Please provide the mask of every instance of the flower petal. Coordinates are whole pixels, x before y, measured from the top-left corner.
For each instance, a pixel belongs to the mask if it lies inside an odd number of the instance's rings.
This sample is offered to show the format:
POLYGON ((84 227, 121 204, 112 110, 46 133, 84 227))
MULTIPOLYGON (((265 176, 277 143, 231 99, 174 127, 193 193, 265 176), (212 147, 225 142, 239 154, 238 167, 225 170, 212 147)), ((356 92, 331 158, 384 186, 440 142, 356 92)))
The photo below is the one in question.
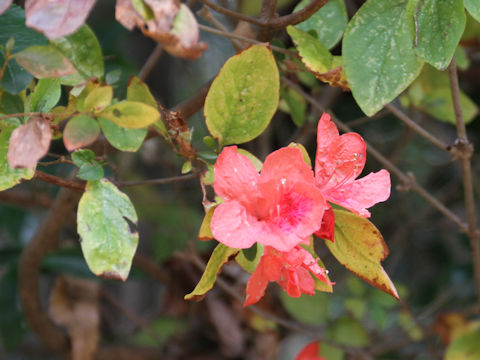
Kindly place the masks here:
POLYGON ((230 247, 242 249, 251 247, 265 231, 262 228, 264 224, 258 221, 255 217, 248 213, 244 205, 237 201, 228 201, 221 204, 215 209, 211 222, 211 228, 214 238, 218 241, 230 247))
POLYGON ((259 175, 251 161, 245 156, 237 152, 237 146, 225 147, 219 156, 214 167, 215 179, 214 186, 215 192, 225 200, 236 200, 247 206, 255 199, 258 194, 257 186, 259 175))
POLYGON ((245 307, 254 304, 260 300, 264 296, 266 288, 268 284, 268 279, 264 276, 263 272, 262 259, 261 260, 257 267, 250 277, 247 284, 246 293, 246 298, 243 305, 245 307))
POLYGON ((274 236, 263 238, 259 237, 257 241, 265 245, 271 246, 280 251, 286 252, 290 250, 295 246, 306 241, 308 237, 321 227, 323 215, 328 206, 320 190, 314 185, 306 183, 296 183, 292 185, 280 183, 276 180, 272 180, 266 183, 260 183, 259 187, 263 196, 262 207, 260 218, 268 224, 274 236))
POLYGON ((365 164, 366 156, 366 145, 361 136, 355 133, 349 133, 339 136, 336 126, 330 119, 329 114, 323 114, 318 124, 317 137, 317 151, 315 165, 315 176, 317 184, 323 189, 339 187, 354 180, 361 172, 365 164))
POLYGON ((284 182, 288 180, 290 182, 303 182, 314 183, 314 176, 310 166, 305 163, 301 150, 293 147, 283 147, 267 156, 261 171, 260 181, 267 182, 273 179, 279 179, 284 182))
POLYGON ((331 207, 330 208, 326 210, 322 219, 322 224, 320 229, 316 232, 313 234, 317 237, 329 240, 333 242, 334 242, 335 219, 334 213, 331 207))
POLYGON ((324 194, 328 200, 344 207, 362 216, 366 217, 370 217, 370 212, 366 209, 380 202, 387 200, 390 195, 391 184, 389 171, 383 169, 375 173, 371 173, 364 177, 348 184, 341 189, 336 191, 329 191, 324 194))
POLYGON ((314 341, 303 348, 300 353, 299 353, 295 359, 296 360, 324 360, 324 358, 319 356, 320 348, 319 343, 318 341, 314 341))

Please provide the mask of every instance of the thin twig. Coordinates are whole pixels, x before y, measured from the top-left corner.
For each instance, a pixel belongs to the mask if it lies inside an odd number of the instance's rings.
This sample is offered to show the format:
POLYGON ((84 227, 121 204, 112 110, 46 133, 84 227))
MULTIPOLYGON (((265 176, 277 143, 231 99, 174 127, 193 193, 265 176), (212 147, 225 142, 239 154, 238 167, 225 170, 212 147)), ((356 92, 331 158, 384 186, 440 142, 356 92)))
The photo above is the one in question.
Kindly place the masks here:
POLYGON ((457 136, 456 147, 461 154, 460 159, 462 169, 464 192, 464 198, 466 210, 468 228, 467 233, 469 237, 472 250, 472 257, 474 269, 474 276, 476 285, 478 300, 480 303, 480 234, 477 229, 476 220, 475 200, 474 196, 472 170, 471 167, 471 159, 473 152, 473 146, 468 139, 460 101, 460 92, 456 64, 454 55, 448 69, 449 71, 450 84, 457 129, 457 136))
POLYGON ((434 136, 418 124, 399 109, 395 106, 391 104, 388 104, 384 106, 388 110, 399 119, 403 122, 414 131, 426 139, 434 145, 441 149, 445 151, 453 151, 454 148, 445 143, 434 136))
POLYGON ((85 190, 85 184, 86 183, 77 181, 64 179, 54 175, 48 174, 38 170, 36 170, 35 173, 35 178, 36 178, 45 182, 56 185, 62 187, 72 189, 72 190, 83 191, 85 190))
POLYGON ((157 44, 153 51, 150 55, 141 69, 138 75, 138 78, 145 82, 154 68, 155 66, 158 62, 163 52, 163 48, 161 44, 157 44))
POLYGON ((285 28, 289 25, 295 25, 306 20, 328 2, 328 0, 313 0, 303 9, 291 14, 280 17, 267 20, 263 19, 260 19, 242 14, 228 9, 218 5, 208 0, 197 0, 215 11, 239 20, 242 20, 257 25, 277 30, 285 28))
MULTIPOLYGON (((371 145, 367 142, 367 151, 392 173, 399 178, 399 180, 403 183, 405 190, 412 190, 416 192, 425 199, 440 212, 457 224, 462 232, 467 232, 467 225, 454 213, 444 205, 441 203, 431 194, 416 182, 415 178, 410 174, 406 174, 403 172, 371 145)), ((287 85, 293 88, 298 92, 313 106, 323 112, 327 110, 311 96, 307 93, 299 86, 287 78, 282 78, 282 81, 287 85)), ((332 118, 340 129, 345 132, 351 132, 352 130, 346 125, 333 115, 332 118)))
MULTIPOLYGON (((216 19, 210 11, 208 7, 204 6, 196 13, 203 18, 209 22, 219 30, 225 33, 229 33, 228 29, 220 22, 216 19)), ((243 49, 243 45, 242 44, 239 40, 231 38, 231 41, 232 45, 236 51, 239 51, 243 49)))
MULTIPOLYGON (((222 36, 227 38, 239 40, 253 44, 260 44, 264 42, 253 39, 239 35, 234 34, 229 32, 218 30, 214 28, 200 24, 198 25, 199 29, 203 31, 222 36)), ((295 57, 299 56, 297 52, 281 48, 273 45, 268 46, 274 51, 295 57)))
POLYGON ((119 187, 141 186, 142 185, 158 185, 171 183, 187 181, 198 177, 198 175, 194 173, 185 175, 166 178, 152 179, 124 182, 118 181, 113 183, 119 187))

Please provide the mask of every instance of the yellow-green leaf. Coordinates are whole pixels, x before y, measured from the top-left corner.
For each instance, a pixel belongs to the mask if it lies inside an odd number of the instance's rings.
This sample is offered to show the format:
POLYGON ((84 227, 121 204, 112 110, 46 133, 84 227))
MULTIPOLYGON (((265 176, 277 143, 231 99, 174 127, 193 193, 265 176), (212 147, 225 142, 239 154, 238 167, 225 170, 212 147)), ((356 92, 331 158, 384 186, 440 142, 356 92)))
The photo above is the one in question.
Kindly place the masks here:
POLYGON ((209 260, 205 270, 199 282, 193 291, 183 297, 187 300, 201 300, 204 296, 213 286, 216 280, 217 276, 220 271, 222 266, 228 261, 230 257, 238 253, 239 249, 230 248, 220 243, 219 243, 213 252, 209 260))
POLYGON ((132 101, 124 101, 109 106, 100 113, 98 115, 109 120, 122 127, 135 129, 136 128, 144 128, 156 122, 160 118, 160 114, 157 109, 153 107, 140 102, 132 101))
POLYGON ((85 99, 84 104, 84 109, 87 111, 99 112, 108 106, 112 102, 113 96, 113 88, 109 85, 105 86, 98 87, 89 92, 85 99))
POLYGON ((217 138, 221 145, 225 145, 250 141, 262 133, 268 125, 278 106, 279 98, 279 73, 271 50, 266 45, 255 45, 232 57, 226 62, 213 82, 206 98, 204 112, 208 129, 213 137, 217 138))
POLYGON ((310 34, 296 28, 292 26, 288 26, 286 30, 295 43, 301 57, 302 61, 305 65, 319 80, 341 88, 348 91, 349 87, 343 69, 343 63, 340 57, 334 57, 322 43, 310 34))
POLYGON ((387 293, 399 299, 397 291, 393 283, 388 276, 381 265, 381 261, 385 259, 388 254, 388 249, 380 232, 369 220, 351 212, 334 208, 335 220, 335 240, 333 243, 325 239, 325 243, 336 259, 350 271, 370 284, 387 293))

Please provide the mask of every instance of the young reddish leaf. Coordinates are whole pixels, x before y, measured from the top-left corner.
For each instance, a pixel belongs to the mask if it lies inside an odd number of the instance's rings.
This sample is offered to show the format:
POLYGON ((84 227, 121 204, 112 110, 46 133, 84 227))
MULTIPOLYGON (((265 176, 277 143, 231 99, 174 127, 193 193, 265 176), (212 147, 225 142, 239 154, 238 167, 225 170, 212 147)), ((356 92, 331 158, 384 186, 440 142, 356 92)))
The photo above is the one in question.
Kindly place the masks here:
POLYGON ((76 70, 73 65, 62 53, 52 46, 31 46, 13 55, 13 58, 23 67, 37 78, 59 77, 76 73, 76 70))
POLYGON ((84 109, 87 111, 91 111, 98 112, 102 110, 108 106, 112 102, 113 94, 113 88, 110 86, 102 86, 94 89, 89 93, 85 99, 84 104, 84 109))
POLYGON ((0 14, 1 14, 8 9, 11 4, 13 0, 0 0, 0 14))
POLYGON ((10 166, 8 161, 7 156, 9 145, 9 140, 11 135, 15 128, 14 126, 6 126, 1 128, 0 135, 0 191, 8 189, 14 186, 19 183, 23 179, 31 179, 34 174, 34 169, 14 169, 10 166))
POLYGON ((154 123, 160 118, 160 114, 157 109, 153 107, 140 102, 132 101, 124 101, 113 105, 109 106, 98 115, 111 121, 122 127, 135 129, 136 128, 145 128, 154 123))
POLYGON ((14 130, 10 138, 9 148, 7 157, 9 163, 12 168, 25 168, 34 169, 37 163, 48 151, 51 139, 51 133, 50 124, 43 117, 35 116, 28 121, 28 123, 20 126, 14 130))
POLYGON ((213 252, 208 262, 205 270, 199 282, 192 292, 188 294, 183 297, 187 300, 193 300, 197 301, 202 300, 204 296, 213 286, 216 280, 217 276, 220 271, 222 266, 228 261, 230 257, 238 253, 239 249, 230 248, 220 243, 217 246, 213 252))
POLYGON ((62 37, 74 33, 84 22, 96 1, 97 0, 26 0, 25 4, 26 20, 26 25, 41 32, 50 39, 62 37))
POLYGON ((295 359, 296 360, 325 360, 325 358, 319 356, 320 352, 320 345, 318 341, 314 341, 303 348, 300 353, 299 353, 295 359))
POLYGON ((326 245, 338 261, 353 273, 373 286, 399 299, 399 296, 393 283, 388 276, 381 265, 381 261, 385 259, 388 254, 388 249, 380 232, 370 221, 356 214, 343 210, 333 209, 335 216, 335 242, 325 241, 326 245))
POLYGON ((139 12, 136 9, 140 10, 138 6, 134 6, 130 0, 117 0, 116 9, 116 19, 130 31, 136 26, 146 35, 161 43, 164 49, 172 55, 192 59, 198 58, 207 49, 207 44, 198 42, 199 36, 199 32, 198 25, 194 16, 189 8, 177 0, 164 0, 160 2, 153 0, 143 0, 142 8, 148 10, 139 12))
POLYGON ((95 119, 85 115, 79 115, 72 118, 67 124, 63 132, 63 138, 65 146, 70 152, 93 143, 96 140, 100 133, 100 127, 95 119))

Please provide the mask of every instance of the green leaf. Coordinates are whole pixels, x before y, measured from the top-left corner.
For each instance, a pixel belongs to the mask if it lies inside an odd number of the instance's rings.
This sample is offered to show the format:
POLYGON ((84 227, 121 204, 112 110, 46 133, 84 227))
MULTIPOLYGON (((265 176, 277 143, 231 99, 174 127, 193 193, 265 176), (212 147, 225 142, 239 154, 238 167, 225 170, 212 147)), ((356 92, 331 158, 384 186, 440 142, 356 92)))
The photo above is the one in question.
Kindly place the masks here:
POLYGON ((337 86, 345 90, 349 88, 343 70, 343 64, 340 57, 334 57, 323 44, 311 35, 292 26, 288 26, 287 31, 295 43, 299 52, 302 61, 308 69, 314 74, 316 78, 333 86, 337 86))
POLYGON ((157 109, 153 107, 140 102, 132 101, 123 101, 116 104, 110 105, 100 113, 98 115, 107 119, 122 127, 135 129, 140 128, 145 128, 154 123, 160 118, 160 114, 157 109))
POLYGON ((305 121, 306 116, 307 104, 306 99, 299 93, 294 89, 290 87, 286 88, 282 88, 281 93, 282 98, 284 99, 288 107, 289 112, 293 121, 298 127, 302 126, 305 121))
POLYGON ((3 92, 5 93, 0 93, 1 106, 0 106, 6 113, 11 114, 18 113, 22 113, 25 111, 24 100, 23 102, 23 97, 19 95, 13 95, 7 92, 3 92))
MULTIPOLYGON (((348 16, 344 0, 329 0, 328 2, 309 18, 295 26, 302 31, 315 34, 315 37, 329 49, 333 48, 341 39, 348 22, 348 16)), ((307 6, 312 1, 308 0, 303 0, 295 7, 294 12, 296 12, 307 6)))
POLYGON ((123 281, 127 279, 138 242, 138 233, 130 229, 129 222, 137 223, 137 216, 134 208, 128 197, 107 180, 103 179, 96 181, 87 181, 85 192, 79 202, 77 216, 78 232, 81 238, 81 247, 88 265, 92 272, 101 277, 119 279, 123 281))
POLYGON ((203 241, 207 241, 213 239, 213 236, 210 225, 216 206, 217 205, 214 205, 210 206, 205 215, 201 225, 200 228, 198 235, 198 240, 203 241))
POLYGON ((312 295, 302 294, 300 297, 296 298, 290 296, 282 290, 280 298, 283 305, 290 315, 302 322, 309 324, 318 325, 323 323, 327 320, 329 312, 329 304, 328 295, 319 292, 312 295))
POLYGON ((9 140, 12 133, 15 130, 15 126, 7 126, 2 128, 0 134, 0 191, 2 191, 12 187, 19 183, 23 178, 28 180, 32 178, 34 174, 34 169, 13 169, 11 168, 7 159, 7 155, 9 146, 9 140))
POLYGON ((279 75, 275 60, 270 49, 263 45, 255 45, 228 59, 213 82, 206 98, 204 112, 208 129, 213 137, 217 138, 221 145, 225 145, 250 141, 262 133, 268 125, 278 106, 279 98, 279 75))
POLYGON ((102 167, 95 159, 95 155, 93 151, 89 149, 82 149, 72 153, 72 159, 75 165, 79 167, 79 172, 77 173, 77 177, 84 180, 88 181, 99 180, 104 177, 104 172, 102 167))
POLYGON ((106 85, 108 86, 101 86, 96 88, 89 92, 85 99, 84 104, 84 109, 87 111, 99 112, 108 106, 112 102, 113 96, 113 87, 106 85))
POLYGON ((19 345, 27 331, 21 310, 20 309, 20 304, 18 282, 17 265, 11 265, 0 280, 0 334, 3 346, 4 345, 8 351, 15 348, 19 345))
POLYGON ((407 0, 368 0, 359 10, 352 19, 347 27, 342 44, 343 61, 345 73, 353 95, 362 110, 369 116, 373 115, 402 92, 419 74, 424 61, 417 57, 413 45, 409 29, 405 7, 407 0))
POLYGON ((121 127, 110 121, 99 116, 98 121, 103 133, 110 144, 117 149, 122 151, 135 152, 139 149, 143 142, 148 132, 148 129, 129 129, 121 127))
MULTIPOLYGON (((47 45, 48 41, 44 36, 25 26, 25 15, 24 10, 13 3, 4 13, 0 15, 0 44, 5 45, 12 35, 14 36, 15 42, 12 52, 17 52, 33 45, 47 45)), ((15 95, 25 89, 32 79, 32 75, 22 68, 14 61, 10 61, 7 66, 3 77, 0 81, 0 87, 15 95)), ((5 62, 4 52, 0 49, 0 65, 5 62)))
POLYGON ((222 266, 228 261, 230 257, 238 253, 239 249, 230 248, 220 243, 219 243, 213 252, 208 262, 204 272, 199 282, 192 292, 188 294, 183 297, 187 300, 193 300, 197 301, 202 299, 207 292, 212 288, 216 280, 217 276, 220 271, 222 266))
POLYGON ((57 77, 74 74, 76 71, 72 63, 55 48, 52 46, 46 46, 34 45, 14 54, 13 57, 18 63, 34 76, 40 79, 42 78, 57 77))
POLYGON ((104 75, 104 64, 102 51, 98 39, 88 25, 82 25, 74 34, 64 37, 52 40, 51 42, 65 57, 69 59, 77 71, 77 73, 73 75, 63 77, 60 79, 62 84, 74 86, 83 83, 86 79, 93 78, 102 79, 104 75))
POLYGON ((264 246, 256 242, 252 247, 248 249, 244 249, 240 250, 238 254, 235 258, 236 262, 246 271, 251 274, 256 268, 264 252, 264 246))
POLYGON ((388 254, 388 249, 378 229, 368 220, 353 213, 347 211, 334 208, 335 220, 335 242, 325 240, 325 243, 330 251, 340 263, 353 273, 373 286, 399 299, 398 294, 394 285, 384 270, 380 263, 385 259, 388 254))
POLYGON ((356 347, 365 347, 370 344, 370 340, 368 334, 359 322, 353 319, 349 318, 341 318, 336 320, 333 326, 331 338, 335 341, 342 345, 356 347))
POLYGON ((333 360, 343 360, 345 357, 344 351, 341 350, 336 347, 333 346, 326 343, 322 343, 321 345, 320 352, 320 356, 324 357, 324 359, 333 360))
POLYGON ((447 348, 445 355, 445 360, 476 360, 480 358, 480 329, 476 329, 460 336, 450 344, 447 348))
POLYGON ((63 132, 63 140, 66 147, 68 151, 72 151, 79 148, 86 146, 93 143, 96 140, 100 133, 100 128, 96 120, 90 116, 84 115, 77 115, 68 121, 63 132))
POLYGON ((479 0, 464 0, 464 3, 465 7, 470 14, 476 21, 480 22, 480 3, 477 1, 479 0))
POLYGON ((46 112, 50 110, 57 104, 60 99, 61 93, 61 88, 59 79, 55 78, 48 78, 44 79, 40 79, 37 84, 33 92, 29 97, 30 103, 30 110, 33 112, 46 112))
POLYGON ((438 69, 445 69, 449 64, 452 58, 465 28, 466 19, 463 2, 456 0, 409 0, 407 6, 407 15, 417 54, 423 58, 429 63, 438 69))
MULTIPOLYGON (((417 80, 411 85, 406 93, 401 98, 403 105, 407 107, 412 105, 416 108, 429 114, 438 120, 450 123, 455 125, 456 123, 449 81, 448 74, 437 70, 430 65, 425 66, 417 80)), ((460 100, 464 117, 464 121, 468 124, 474 119, 478 112, 478 108, 474 102, 462 91, 460 91, 460 100)))

